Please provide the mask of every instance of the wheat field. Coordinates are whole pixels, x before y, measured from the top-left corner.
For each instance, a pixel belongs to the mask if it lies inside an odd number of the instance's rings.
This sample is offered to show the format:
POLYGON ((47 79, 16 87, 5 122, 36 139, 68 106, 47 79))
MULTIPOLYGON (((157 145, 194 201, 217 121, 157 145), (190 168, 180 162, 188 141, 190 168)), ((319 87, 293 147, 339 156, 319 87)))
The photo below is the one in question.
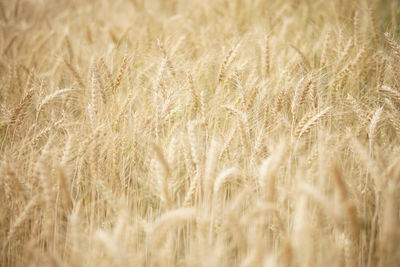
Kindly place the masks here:
POLYGON ((168 0, 7 0, 0 3, 0 266, 249 266, 382 266, 400 266, 400 3, 395 0, 368 1, 326 0, 168 0))

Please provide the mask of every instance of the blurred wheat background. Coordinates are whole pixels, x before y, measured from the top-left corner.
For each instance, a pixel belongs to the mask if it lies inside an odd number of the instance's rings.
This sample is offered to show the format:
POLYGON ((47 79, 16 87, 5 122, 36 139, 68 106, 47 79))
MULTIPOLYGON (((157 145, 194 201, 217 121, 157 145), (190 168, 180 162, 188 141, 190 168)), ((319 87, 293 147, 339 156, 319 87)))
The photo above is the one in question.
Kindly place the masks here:
POLYGON ((399 266, 400 260, 400 5, 399 1, 295 0, 276 1, 224 0, 114 0, 7 0, 0 3, 0 266, 205 266, 399 266))

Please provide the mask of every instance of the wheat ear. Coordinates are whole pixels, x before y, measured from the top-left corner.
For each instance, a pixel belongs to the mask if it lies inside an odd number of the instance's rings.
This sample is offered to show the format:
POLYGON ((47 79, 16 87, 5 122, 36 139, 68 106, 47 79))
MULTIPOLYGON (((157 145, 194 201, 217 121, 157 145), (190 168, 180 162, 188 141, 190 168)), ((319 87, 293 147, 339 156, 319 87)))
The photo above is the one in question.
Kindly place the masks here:
POLYGON ((332 107, 327 107, 307 120, 300 122, 295 132, 295 137, 297 137, 299 138, 308 133, 313 126, 316 125, 316 124, 320 118, 324 116, 331 108, 332 107))
POLYGON ((385 32, 384 37, 385 35, 386 40, 389 44, 397 58, 397 60, 400 60, 400 47, 396 42, 391 36, 388 32, 385 32))

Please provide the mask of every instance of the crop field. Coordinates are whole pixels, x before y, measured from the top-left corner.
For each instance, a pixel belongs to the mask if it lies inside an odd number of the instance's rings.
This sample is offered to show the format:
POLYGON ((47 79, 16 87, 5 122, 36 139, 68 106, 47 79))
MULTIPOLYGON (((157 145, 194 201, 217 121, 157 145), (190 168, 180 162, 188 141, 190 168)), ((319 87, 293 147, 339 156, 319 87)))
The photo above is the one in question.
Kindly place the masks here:
POLYGON ((393 0, 114 0, 0 0, 0 266, 96 266, 141 266, 342 267, 387 267, 400 265, 400 1, 393 0))

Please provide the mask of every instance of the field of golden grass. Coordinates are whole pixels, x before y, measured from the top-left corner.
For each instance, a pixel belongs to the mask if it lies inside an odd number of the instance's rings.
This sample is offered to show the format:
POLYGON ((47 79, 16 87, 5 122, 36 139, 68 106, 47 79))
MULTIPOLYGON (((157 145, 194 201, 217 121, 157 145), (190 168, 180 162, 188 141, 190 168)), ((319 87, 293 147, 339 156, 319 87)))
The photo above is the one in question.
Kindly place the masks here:
POLYGON ((400 259, 400 3, 395 0, 370 1, 324 0, 189 0, 3 0, 0 6, 0 266, 7 266, 275 266, 382 266, 399 266, 400 259))

